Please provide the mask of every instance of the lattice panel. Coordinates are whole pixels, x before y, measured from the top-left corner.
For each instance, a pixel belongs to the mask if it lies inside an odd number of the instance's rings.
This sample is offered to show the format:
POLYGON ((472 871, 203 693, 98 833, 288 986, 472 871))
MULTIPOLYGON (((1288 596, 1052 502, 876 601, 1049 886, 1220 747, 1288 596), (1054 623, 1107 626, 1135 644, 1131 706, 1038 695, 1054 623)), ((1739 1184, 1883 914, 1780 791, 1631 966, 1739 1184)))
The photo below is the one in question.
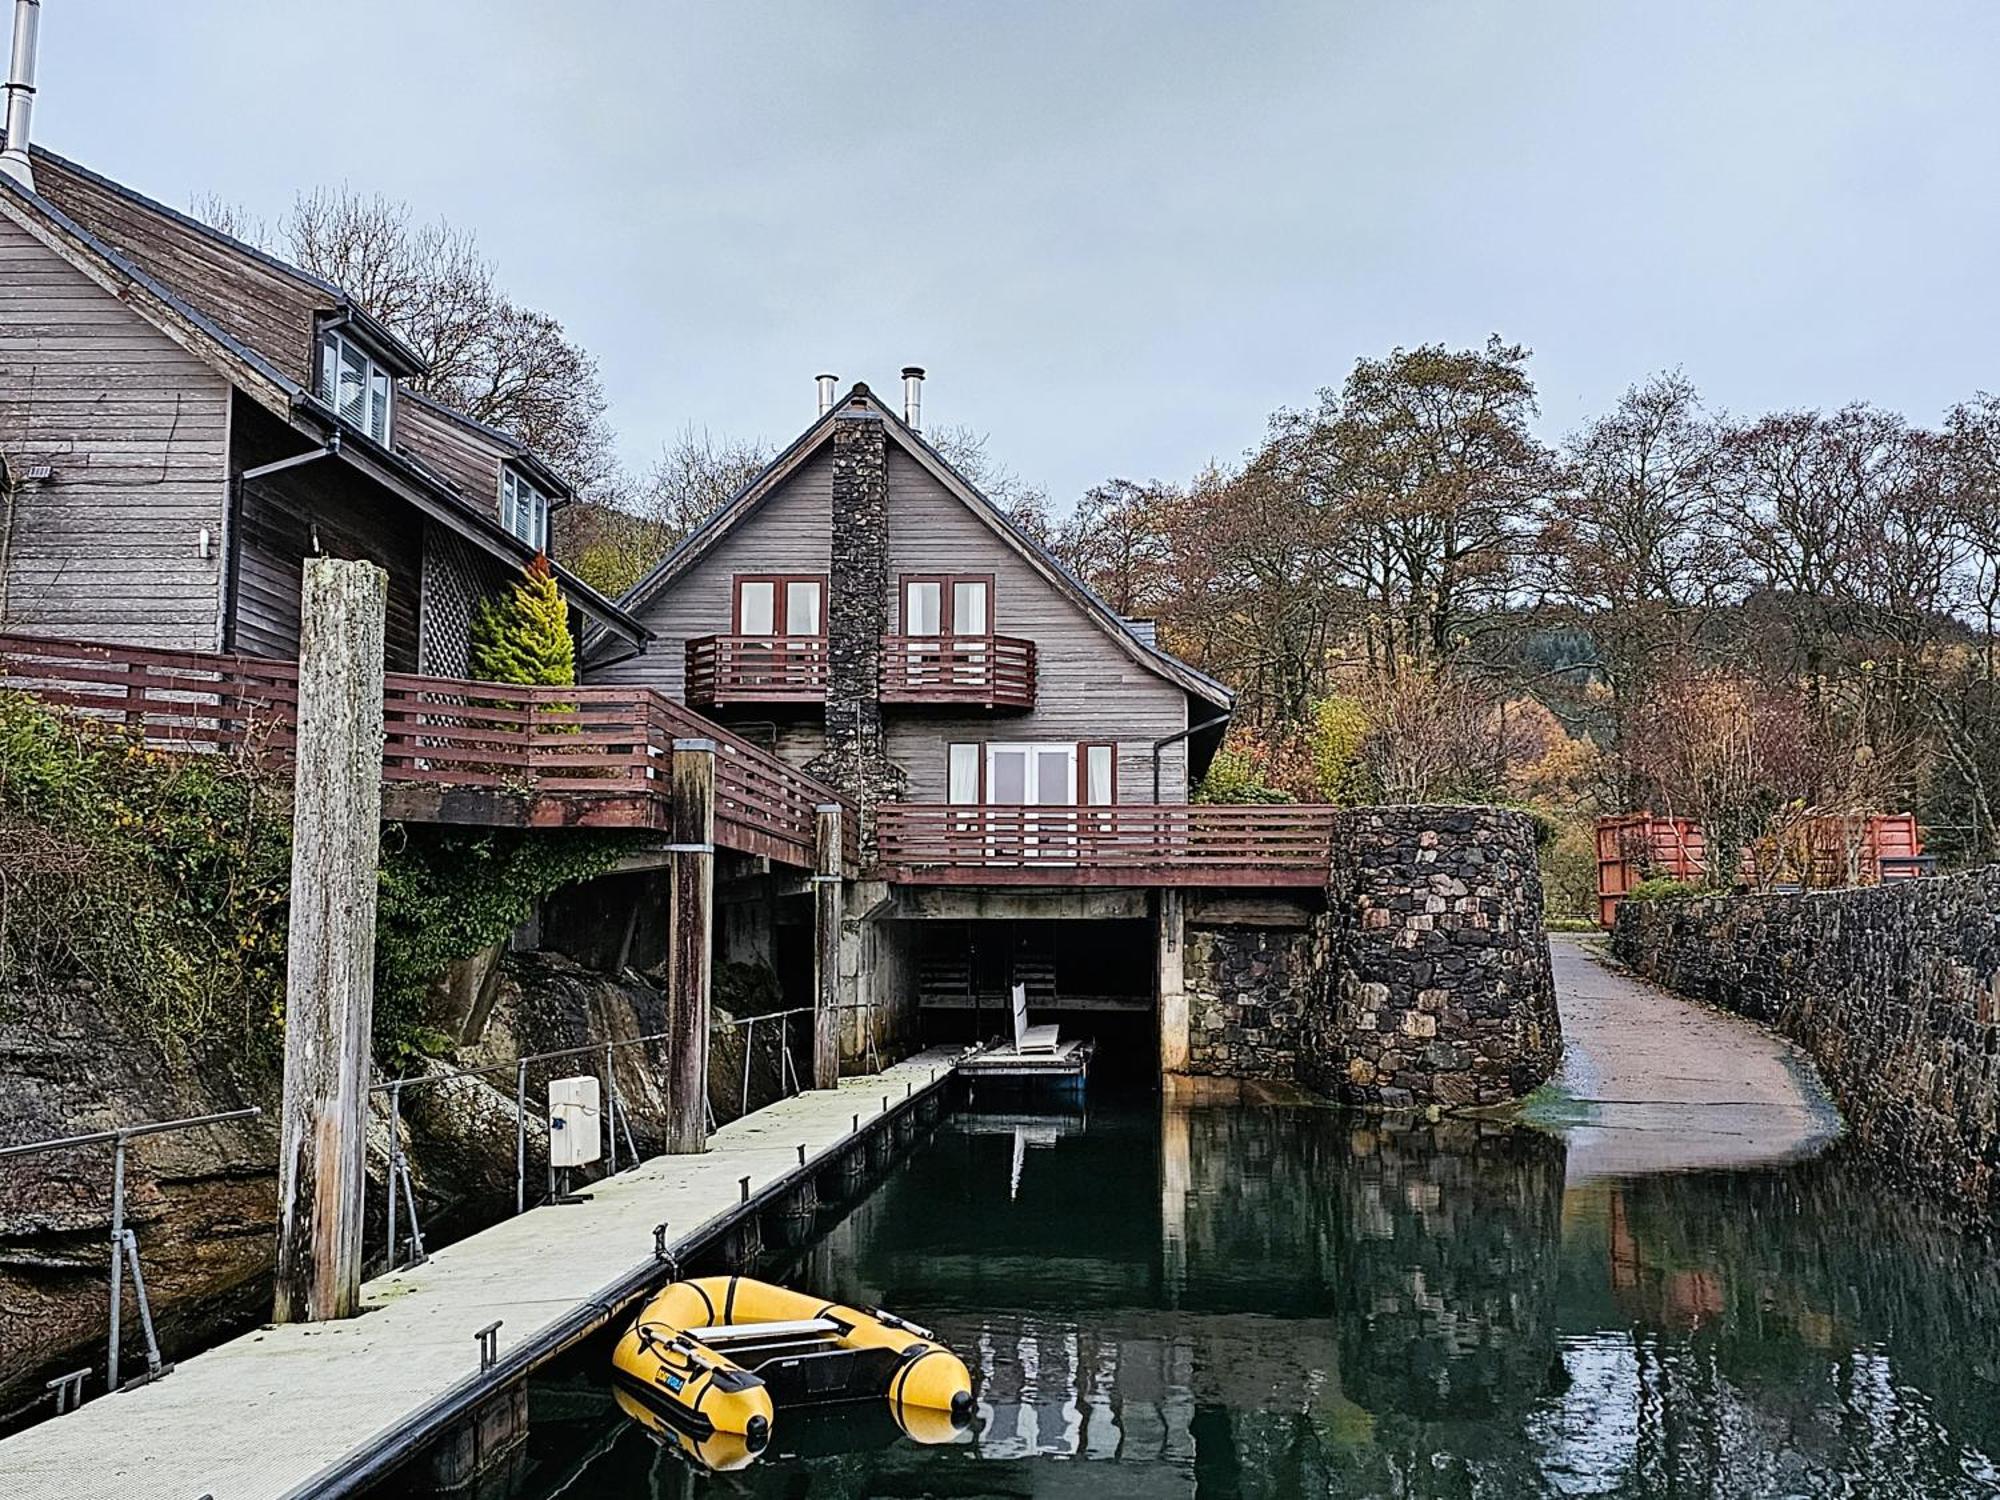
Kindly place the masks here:
POLYGON ((418 671, 427 675, 465 679, 471 674, 470 629, 483 594, 481 558, 465 540, 434 524, 425 525, 418 671))

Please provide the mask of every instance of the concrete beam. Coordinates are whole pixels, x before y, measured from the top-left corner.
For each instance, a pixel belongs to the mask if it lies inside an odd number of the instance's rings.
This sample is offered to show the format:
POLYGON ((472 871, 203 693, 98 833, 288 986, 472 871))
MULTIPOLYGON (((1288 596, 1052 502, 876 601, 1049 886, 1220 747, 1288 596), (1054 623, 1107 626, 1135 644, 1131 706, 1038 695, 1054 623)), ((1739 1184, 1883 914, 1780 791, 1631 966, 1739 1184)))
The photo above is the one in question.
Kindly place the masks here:
POLYGON ((1158 999, 1160 1067, 1163 1074, 1169 1076, 1186 1073, 1190 1058, 1190 1013, 1185 981, 1186 901, 1182 892, 1165 888, 1158 893, 1156 972, 1158 999))
POLYGON ((1152 914, 1148 893, 1142 890, 1091 890, 1083 889, 1007 890, 940 887, 899 887, 894 890, 895 906, 885 916, 899 920, 1010 920, 1033 919, 1074 920, 1144 920, 1152 914))

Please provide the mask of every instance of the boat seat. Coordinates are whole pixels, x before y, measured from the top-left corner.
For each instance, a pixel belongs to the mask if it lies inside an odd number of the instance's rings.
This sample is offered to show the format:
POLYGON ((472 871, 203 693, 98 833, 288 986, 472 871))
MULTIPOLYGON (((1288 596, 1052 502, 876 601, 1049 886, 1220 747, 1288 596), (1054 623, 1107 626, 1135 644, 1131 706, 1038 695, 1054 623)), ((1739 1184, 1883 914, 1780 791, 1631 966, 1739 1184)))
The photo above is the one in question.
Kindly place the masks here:
POLYGON ((793 1321, 774 1321, 688 1329, 683 1335, 690 1340, 716 1348, 737 1344, 838 1334, 842 1327, 831 1318, 813 1318, 793 1321))

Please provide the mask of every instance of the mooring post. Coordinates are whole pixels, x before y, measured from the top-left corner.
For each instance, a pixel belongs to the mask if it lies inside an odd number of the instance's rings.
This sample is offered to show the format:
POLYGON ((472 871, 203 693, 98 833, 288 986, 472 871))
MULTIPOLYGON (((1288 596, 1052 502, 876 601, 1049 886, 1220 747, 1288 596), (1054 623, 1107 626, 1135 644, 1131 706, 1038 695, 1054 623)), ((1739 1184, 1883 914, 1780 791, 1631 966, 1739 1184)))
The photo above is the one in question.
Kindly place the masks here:
POLYGON ((289 925, 274 1321, 282 1323, 349 1317, 358 1311, 362 1261, 365 1119, 369 1071, 381 800, 386 573, 366 562, 311 558, 304 563, 294 786, 294 833, 289 925))
POLYGON ((1184 1074, 1188 1070, 1190 1045, 1188 1000, 1185 984, 1185 901, 1183 891, 1169 888, 1158 891, 1157 982, 1160 1069, 1164 1075, 1184 1074))
POLYGON ((670 810, 667 1008, 670 1051, 667 1150, 678 1153, 697 1153, 706 1149, 711 995, 711 939, 714 855, 715 741, 701 738, 673 741, 670 776, 670 810))
POLYGON ((837 802, 817 806, 815 832, 814 916, 815 922, 814 975, 813 1088, 834 1089, 839 1082, 839 953, 844 901, 842 873, 842 808, 837 802))

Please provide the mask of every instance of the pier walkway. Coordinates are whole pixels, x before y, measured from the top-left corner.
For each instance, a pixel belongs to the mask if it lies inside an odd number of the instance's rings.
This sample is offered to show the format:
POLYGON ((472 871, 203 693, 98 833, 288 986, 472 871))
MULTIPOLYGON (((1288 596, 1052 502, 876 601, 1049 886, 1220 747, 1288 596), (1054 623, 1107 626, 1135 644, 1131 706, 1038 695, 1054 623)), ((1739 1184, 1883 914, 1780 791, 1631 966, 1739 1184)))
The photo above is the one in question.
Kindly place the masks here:
POLYGON ((670 1246, 686 1251, 709 1239, 743 1209, 745 1177, 753 1203, 828 1165, 853 1144, 855 1119, 865 1135, 946 1083, 961 1050, 941 1047, 832 1089, 799 1094, 718 1129, 701 1155, 661 1156, 588 1188, 588 1201, 537 1208, 436 1252, 428 1261, 366 1284, 363 1316, 343 1322, 266 1327, 184 1361, 166 1379, 103 1398, 0 1442, 0 1494, 14 1500, 256 1500, 347 1494, 406 1443, 442 1432, 541 1360, 616 1318, 663 1272, 653 1253, 655 1225, 668 1221, 670 1246), (478 1332, 497 1322, 497 1363, 482 1372, 478 1332))
POLYGON ((1750 1021, 1699 1005, 1642 980, 1602 956, 1601 941, 1552 933, 1550 944, 1565 1042, 1563 1063, 1557 1077, 1527 1103, 1526 1119, 1562 1130, 1569 1143, 1568 1178, 1571 1184, 1609 1176, 1779 1164, 1815 1154, 1839 1134, 1840 1121, 1810 1061, 1791 1042, 1750 1021))

